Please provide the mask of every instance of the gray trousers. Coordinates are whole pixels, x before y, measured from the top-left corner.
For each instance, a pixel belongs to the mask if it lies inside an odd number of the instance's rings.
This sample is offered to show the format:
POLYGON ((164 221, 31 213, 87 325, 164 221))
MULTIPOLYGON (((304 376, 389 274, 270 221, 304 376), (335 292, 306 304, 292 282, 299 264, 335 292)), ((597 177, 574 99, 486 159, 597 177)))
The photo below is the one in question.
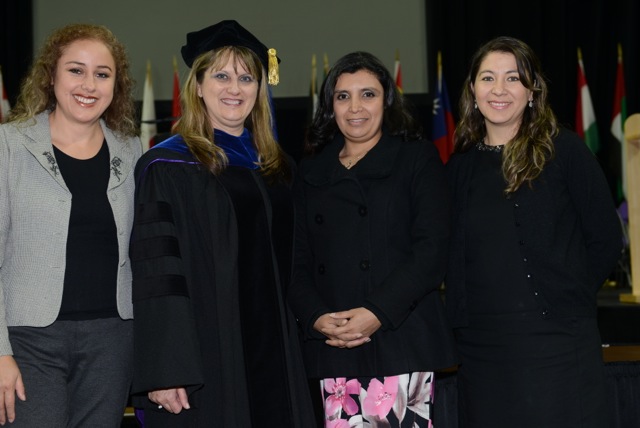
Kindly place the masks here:
POLYGON ((128 397, 132 374, 133 332, 132 320, 124 321, 118 317, 92 320, 70 321, 58 321, 47 327, 9 327, 9 336, 15 359, 21 372, 26 392, 26 401, 22 402, 16 396, 16 420, 11 426, 34 428, 38 427, 57 428, 95 427, 115 428, 120 427, 128 397))

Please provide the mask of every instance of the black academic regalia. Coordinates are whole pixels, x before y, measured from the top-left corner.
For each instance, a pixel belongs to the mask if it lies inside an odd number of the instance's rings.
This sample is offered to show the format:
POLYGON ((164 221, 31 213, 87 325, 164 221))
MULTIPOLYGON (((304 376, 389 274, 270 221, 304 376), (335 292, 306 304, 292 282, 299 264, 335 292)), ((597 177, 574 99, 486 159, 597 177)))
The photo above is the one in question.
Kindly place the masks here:
POLYGON ((137 403, 144 406, 146 427, 258 427, 271 426, 307 428, 315 425, 298 344, 295 322, 283 298, 290 277, 293 222, 293 209, 288 183, 268 184, 253 164, 255 157, 246 131, 243 140, 216 131, 216 143, 222 146, 229 157, 229 166, 216 177, 193 158, 179 136, 175 136, 144 154, 136 168, 136 209, 131 247, 134 281, 135 371, 133 389, 137 403), (147 400, 146 391, 180 386, 187 387, 191 409, 174 416, 147 400))

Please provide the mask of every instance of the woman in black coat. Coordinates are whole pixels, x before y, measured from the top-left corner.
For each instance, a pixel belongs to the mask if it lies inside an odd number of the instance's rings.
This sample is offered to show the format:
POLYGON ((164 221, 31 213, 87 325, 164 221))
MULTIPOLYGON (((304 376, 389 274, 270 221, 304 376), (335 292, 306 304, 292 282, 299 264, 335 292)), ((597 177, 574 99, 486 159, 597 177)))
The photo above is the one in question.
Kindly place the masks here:
POLYGON ((596 293, 621 256, 622 239, 620 226, 607 183, 596 159, 576 134, 560 128, 547 100, 548 92, 539 61, 531 48, 521 41, 510 37, 500 37, 486 43, 474 54, 460 103, 461 119, 456 130, 455 153, 447 165, 454 211, 450 258, 446 281, 447 311, 455 328, 461 362, 458 378, 462 428, 568 428, 607 427, 608 423, 601 344, 596 319, 596 293))
POLYGON ((319 108, 308 135, 308 146, 315 154, 302 162, 294 196, 296 200, 296 242, 294 278, 289 294, 290 302, 304 334, 303 348, 309 377, 321 380, 326 424, 332 427, 368 421, 373 424, 387 421, 393 426, 429 426, 431 415, 433 370, 454 366, 453 339, 446 322, 438 290, 443 279, 448 247, 450 210, 443 167, 436 149, 431 143, 423 141, 388 71, 373 55, 357 51, 340 58, 330 71, 322 87, 319 108))

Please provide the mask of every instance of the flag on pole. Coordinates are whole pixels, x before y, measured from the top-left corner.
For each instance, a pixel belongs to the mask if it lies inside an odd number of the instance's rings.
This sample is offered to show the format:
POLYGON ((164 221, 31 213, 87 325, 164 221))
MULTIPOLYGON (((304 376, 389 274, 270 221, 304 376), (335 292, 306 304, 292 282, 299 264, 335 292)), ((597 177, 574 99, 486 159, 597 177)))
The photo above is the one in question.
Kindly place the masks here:
POLYGON ((594 111, 584 69, 581 51, 579 47, 577 51, 578 57, 578 84, 576 110, 576 131, 583 139, 591 151, 595 154, 600 148, 597 125, 594 111))
POLYGON ((395 60, 394 73, 394 79, 397 87, 401 95, 402 93, 403 95, 402 76, 400 58, 399 50, 397 48, 396 50, 395 60))
POLYGON ((0 123, 6 122, 9 113, 10 107, 10 103, 9 103, 5 87, 4 86, 1 65, 0 67, 0 123))
POLYGON ((323 74, 324 72, 323 79, 324 82, 324 78, 325 80, 329 72, 330 67, 329 66, 329 62, 328 57, 326 52, 325 51, 323 58, 323 74))
POLYGON ((627 192, 627 178, 626 169, 627 147, 625 143, 623 126, 627 117, 623 63, 622 46, 618 44, 617 68, 612 116, 611 132, 620 145, 621 161, 621 179, 618 184, 618 200, 625 199, 627 192))
POLYGON ((181 115, 180 92, 180 84, 176 57, 174 55, 173 60, 173 87, 172 110, 172 127, 176 121, 181 115))
POLYGON ((455 126, 447 89, 442 70, 442 65, 441 52, 438 50, 437 59, 437 80, 436 93, 433 106, 433 113, 432 140, 438 150, 443 163, 447 163, 453 151, 453 141, 455 126))
POLYGON ((317 66, 316 55, 313 53, 311 63, 311 74, 310 91, 311 113, 311 121, 315 115, 318 106, 317 75, 317 66))
POLYGON ((147 65, 142 104, 141 123, 141 139, 143 151, 149 150, 151 140, 157 133, 156 119, 153 89, 152 83, 151 64, 148 60, 147 65))

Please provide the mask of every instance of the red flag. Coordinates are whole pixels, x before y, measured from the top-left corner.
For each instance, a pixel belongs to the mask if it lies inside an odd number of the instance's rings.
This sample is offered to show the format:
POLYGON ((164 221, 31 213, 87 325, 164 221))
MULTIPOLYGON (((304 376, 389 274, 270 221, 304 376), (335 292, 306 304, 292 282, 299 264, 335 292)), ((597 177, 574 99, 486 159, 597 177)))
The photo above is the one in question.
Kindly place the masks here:
POLYGON ((443 163, 447 163, 453 151, 453 138, 455 129, 455 125, 445 82, 442 71, 441 53, 438 51, 437 62, 437 79, 436 95, 434 99, 433 116, 432 140, 438 150, 443 163))
POLYGON ((396 50, 395 64, 394 71, 394 77, 396 85, 400 93, 403 94, 402 79, 401 65, 400 63, 399 50, 396 50))
POLYGON ((3 82, 2 70, 0 66, 0 124, 6 121, 10 110, 10 106, 7 95, 3 82))
POLYGON ((175 55, 173 59, 174 76, 173 77, 173 88, 172 111, 172 127, 176 121, 181 115, 180 92, 180 84, 177 63, 175 55))

